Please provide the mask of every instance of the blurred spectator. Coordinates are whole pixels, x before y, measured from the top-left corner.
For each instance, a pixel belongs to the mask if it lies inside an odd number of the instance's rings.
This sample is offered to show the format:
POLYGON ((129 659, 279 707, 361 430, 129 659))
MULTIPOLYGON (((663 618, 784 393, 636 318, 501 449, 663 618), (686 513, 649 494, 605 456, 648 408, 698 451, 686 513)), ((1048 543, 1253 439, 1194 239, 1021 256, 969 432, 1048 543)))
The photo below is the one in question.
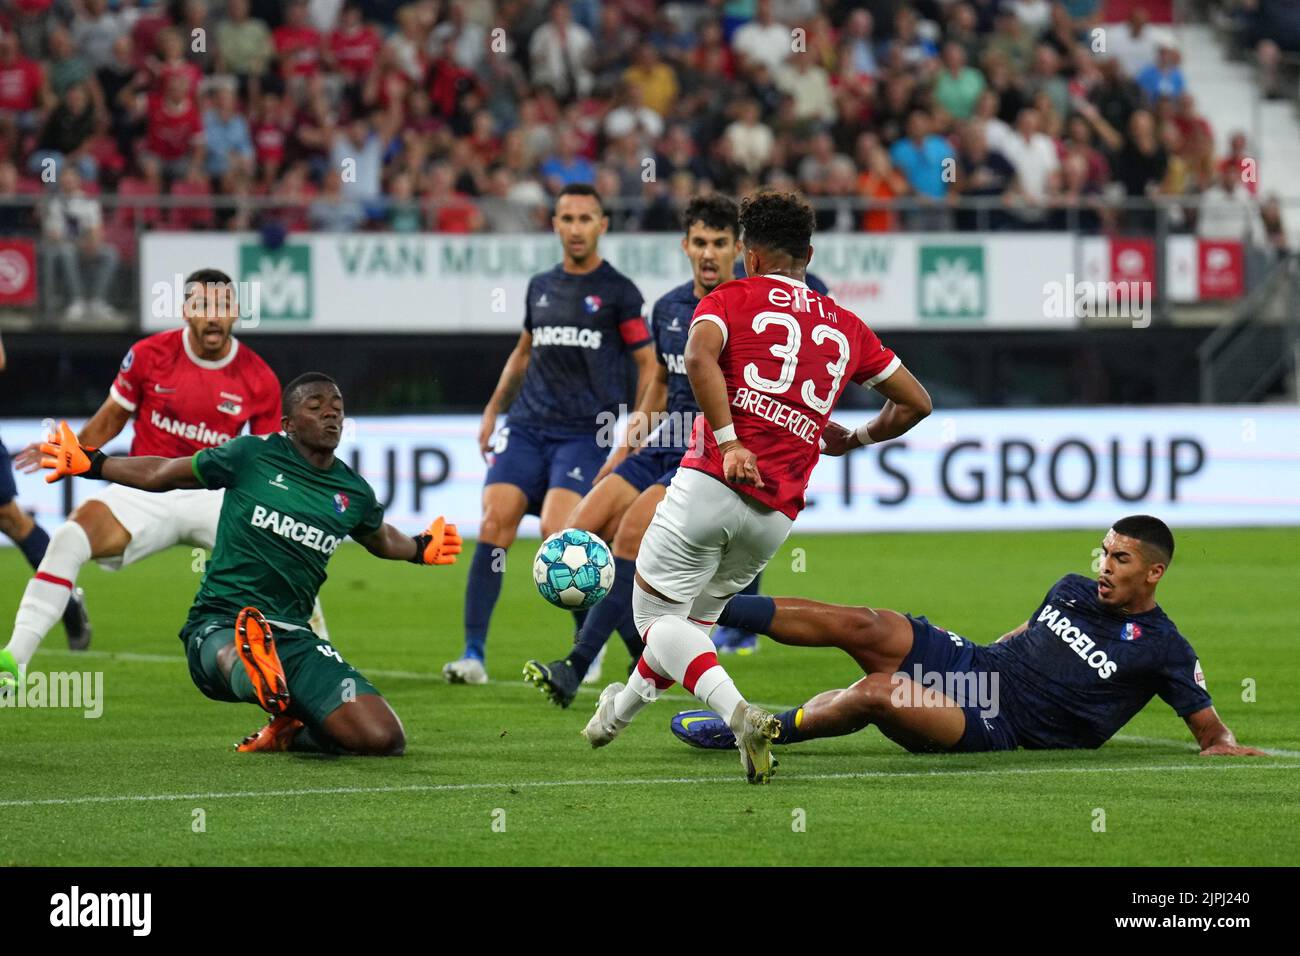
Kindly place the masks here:
POLYGON ((20 197, 19 190, 20 182, 18 170, 14 163, 7 159, 0 159, 0 235, 11 236, 27 234, 30 230, 30 209, 23 203, 18 201, 20 197))
MULTIPOLYGON (((519 198, 515 177, 510 168, 504 165, 496 165, 489 171, 487 192, 480 201, 486 231, 494 233, 516 233, 527 232, 538 228, 537 213, 538 206, 531 202, 519 198)), ((535 199, 535 203, 544 203, 544 197, 539 195, 535 199)))
POLYGON ((1141 3, 1132 3, 1129 8, 1129 14, 1125 23, 1106 30, 1106 54, 1115 59, 1127 77, 1133 78, 1156 60, 1160 36, 1149 27, 1149 14, 1141 3))
POLYGON ((488 34, 483 25, 468 18, 463 2, 451 2, 447 8, 447 17, 432 30, 431 42, 438 46, 449 44, 455 63, 468 70, 477 71, 488 53, 488 34))
POLYGON ((628 84, 623 88, 621 99, 616 106, 607 113, 601 129, 608 139, 617 139, 630 134, 636 134, 650 140, 656 140, 663 134, 664 122, 660 113, 646 105, 643 100, 644 94, 642 85, 628 84))
POLYGON ((1035 46, 1035 36, 1026 30, 1021 20, 1009 9, 998 14, 996 31, 988 43, 986 55, 995 55, 1005 62, 1012 73, 1022 75, 1028 70, 1035 46))
POLYGON ((936 102, 957 119, 967 119, 971 114, 985 86, 983 73, 967 64, 965 48, 955 42, 949 42, 944 45, 942 57, 942 66, 936 78, 934 92, 936 102))
POLYGON ((106 301, 120 260, 117 250, 105 241, 102 208, 98 200, 85 194, 80 173, 70 164, 59 176, 56 189, 45 205, 41 217, 43 242, 41 252, 47 268, 58 269, 60 286, 66 291, 68 302, 64 315, 65 320, 74 322, 86 319, 109 320, 117 317, 106 301), (93 276, 88 297, 83 277, 87 275, 93 276))
POLYGON ((1050 45, 1040 44, 1035 50, 1032 67, 1025 83, 1027 90, 1034 96, 1046 95, 1050 100, 1053 110, 1058 116, 1065 117, 1069 113, 1071 106, 1071 95, 1068 82, 1062 74, 1061 59, 1057 52, 1050 45))
POLYGON ((1053 197, 1052 202, 1055 207, 1048 222, 1050 229, 1086 234, 1095 234, 1101 230, 1102 218, 1099 212, 1101 197, 1099 188, 1091 181, 1088 162, 1081 153, 1071 153, 1063 160, 1059 174, 1060 186, 1053 197))
POLYGON ((793 53, 775 73, 776 86, 792 99, 796 119, 830 124, 836 117, 835 101, 829 77, 825 69, 814 61, 809 53, 793 53))
POLYGON ((95 131, 95 111, 86 87, 82 84, 75 84, 67 90, 56 107, 49 115, 41 132, 37 149, 29 160, 29 173, 40 176, 48 160, 56 175, 67 162, 75 163, 84 178, 93 181, 97 178, 98 167, 94 158, 84 148, 95 131))
POLYGON ((341 192, 344 197, 363 203, 372 203, 380 197, 381 191, 384 145, 378 132, 368 118, 357 118, 347 125, 346 131, 336 130, 333 134, 330 157, 330 173, 326 178, 327 183, 336 171, 341 174, 341 192))
MULTIPOLYGON (((964 197, 988 199, 1005 197, 1016 185, 1016 169, 1001 152, 990 149, 984 124, 977 120, 963 125, 958 160, 957 191, 964 197)), ((958 230, 969 231, 979 229, 1001 229, 1006 227, 1009 217, 1004 209, 977 210, 973 209, 958 210, 956 221, 958 230)))
POLYGON ((113 58, 113 46, 119 37, 127 35, 127 24, 123 14, 116 10, 110 10, 108 0, 83 0, 72 21, 71 35, 75 48, 90 64, 95 71, 110 65, 113 58))
MULTIPOLYGON (((863 170, 858 176, 857 187, 858 194, 868 200, 891 200, 907 195, 908 189, 905 177, 893 168, 887 152, 876 137, 868 133, 862 133, 859 141, 858 160, 863 170)), ((860 228, 866 232, 892 232, 898 229, 898 215, 892 208, 868 208, 862 216, 860 228)))
POLYGON ((626 84, 639 89, 644 105, 661 116, 666 116, 679 93, 677 77, 672 67, 661 59, 655 47, 647 42, 637 48, 633 64, 623 73, 623 79, 626 84))
POLYGON ((222 82, 215 87, 211 107, 202 115, 206 148, 206 171, 210 177, 221 177, 227 174, 233 166, 241 169, 250 169, 254 154, 252 139, 247 119, 239 111, 234 82, 222 82))
POLYGON ((1289 254, 1289 243, 1284 225, 1281 204, 1276 194, 1271 194, 1263 200, 1260 209, 1260 213, 1268 245, 1278 258, 1283 258, 1289 254))
POLYGON ((196 100, 203 75, 199 67, 189 61, 185 55, 186 45, 181 32, 173 28, 167 28, 160 32, 157 39, 159 58, 154 64, 154 91, 160 93, 164 91, 173 78, 178 78, 184 81, 188 96, 196 100))
POLYGON ((327 63, 342 74, 348 83, 360 83, 374 69, 383 40, 372 24, 364 22, 361 6, 355 2, 349 2, 343 8, 337 28, 330 33, 327 56, 327 63))
POLYGON ((761 122, 758 103, 752 99, 741 102, 736 120, 727 127, 723 137, 729 149, 731 162, 747 172, 756 173, 766 166, 773 150, 774 138, 771 129, 761 122))
POLYGON ((423 219, 418 204, 414 199, 414 192, 411 173, 403 171, 393 176, 389 183, 388 194, 388 208, 386 223, 389 230, 398 233, 411 233, 423 231, 423 219))
POLYGON ((571 126, 564 126, 558 131, 555 152, 541 162, 539 170, 549 191, 554 195, 566 185, 574 183, 592 183, 596 171, 590 160, 578 155, 577 135, 571 126))
POLYGON ((907 118, 907 136, 895 142, 890 151, 891 162, 905 177, 911 190, 922 203, 924 207, 909 212, 905 218, 911 230, 941 230, 947 227, 948 218, 944 210, 926 209, 924 205, 946 201, 956 170, 956 158, 949 143, 932 132, 932 122, 929 112, 920 108, 914 108, 907 118))
POLYGON ((774 17, 772 0, 757 0, 754 18, 738 29, 732 37, 731 47, 744 66, 749 67, 760 64, 767 66, 769 70, 775 71, 793 51, 793 39, 790 27, 776 21, 774 17))
POLYGON ((1179 64, 1181 59, 1179 51, 1173 46, 1161 41, 1159 46, 1156 61, 1143 68, 1136 76, 1136 81, 1149 103, 1164 98, 1175 98, 1182 95, 1187 87, 1179 64))
POLYGON ((1059 159, 1056 147, 1051 138, 1040 131, 1041 115, 1037 109, 1027 108, 1018 117, 1013 135, 1000 144, 999 149, 1015 171, 1018 191, 1032 206, 1040 206, 1046 201, 1049 182, 1059 168, 1059 159))
POLYGON ((454 172, 447 163, 438 163, 429 171, 428 186, 425 203, 429 218, 429 226, 433 231, 443 233, 469 233, 481 231, 483 223, 483 215, 468 195, 456 189, 454 172))
POLYGON ((876 52, 876 41, 874 35, 874 18, 869 10, 862 8, 854 8, 850 12, 843 29, 843 55, 852 73, 858 76, 874 78, 881 72, 876 52))
POLYGON ((216 70, 225 73, 232 73, 241 79, 246 89, 249 77, 261 77, 266 73, 275 54, 275 48, 270 30, 265 22, 250 16, 249 0, 227 0, 227 17, 219 23, 216 31, 217 49, 216 70))
POLYGON ((1264 225, 1254 199, 1242 188, 1239 176, 1230 169, 1224 169, 1220 173, 1217 183, 1206 190, 1200 199, 1197 222, 1197 236, 1203 239, 1245 242, 1249 244, 1263 245, 1266 240, 1264 225))
POLYGON ((594 79, 590 67, 593 54, 593 43, 591 35, 584 27, 573 22, 569 4, 563 0, 556 0, 551 5, 547 22, 534 31, 528 42, 533 84, 549 86, 562 99, 589 95, 594 79))
POLYGON ((90 81, 93 77, 93 67, 88 59, 78 54, 69 31, 61 26, 55 26, 50 31, 48 38, 49 57, 48 74, 50 88, 55 96, 62 96, 70 87, 90 81))
POLYGON ((361 203, 345 197, 343 191, 346 184, 342 181, 342 173, 336 170, 332 170, 323 177, 323 190, 320 196, 311 202, 308 212, 308 220, 312 229, 321 232, 353 232, 365 221, 365 213, 361 203))
POLYGON ((1252 196, 1256 196, 1258 191, 1258 174, 1257 161, 1248 154, 1248 141, 1245 132, 1238 131, 1231 134, 1228 153, 1219 163, 1216 172, 1230 167, 1239 174, 1243 188, 1252 196))
POLYGON ((315 75, 320 68, 321 50, 321 36, 308 22, 306 0, 289 0, 285 9, 285 23, 273 30, 272 37, 275 51, 280 63, 281 72, 285 79, 301 80, 315 75))
POLYGON ((26 131, 34 130, 39 126, 45 109, 50 106, 54 98, 46 81, 45 71, 39 63, 22 55, 16 34, 10 31, 0 32, 0 114, 16 123, 19 129, 26 131))
POLYGON ((189 93, 188 81, 182 75, 173 75, 168 82, 163 95, 151 97, 148 113, 148 129, 144 144, 144 150, 158 158, 167 179, 182 178, 191 166, 202 158, 203 138, 203 123, 198 107, 189 93))

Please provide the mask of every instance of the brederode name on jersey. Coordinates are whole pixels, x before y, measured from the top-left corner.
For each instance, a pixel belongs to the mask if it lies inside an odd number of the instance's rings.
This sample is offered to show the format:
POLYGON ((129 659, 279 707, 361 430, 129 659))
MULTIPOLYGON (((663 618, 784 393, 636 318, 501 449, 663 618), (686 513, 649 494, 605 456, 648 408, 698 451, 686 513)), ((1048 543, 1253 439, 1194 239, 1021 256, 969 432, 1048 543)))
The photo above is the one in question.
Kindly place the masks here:
POLYGON ((544 326, 536 328, 533 332, 533 345, 550 346, 564 346, 586 348, 595 350, 601 347, 603 331, 571 326, 544 326))
POLYGON ((253 527, 270 531, 328 556, 336 550, 340 543, 341 539, 318 528, 298 520, 287 514, 283 514, 260 505, 255 505, 250 521, 253 527))
POLYGON ((1049 604, 1045 604, 1037 619, 1038 623, 1046 623, 1047 628, 1059 637, 1104 680, 1116 673, 1117 665, 1104 651, 1096 649, 1096 642, 1079 628, 1071 623, 1069 618, 1062 615, 1059 609, 1055 609, 1049 604))
POLYGON ((814 444, 820 426, 817 421, 794 407, 785 404, 770 396, 746 387, 739 387, 731 401, 731 405, 740 410, 745 410, 787 430, 808 444, 814 444))

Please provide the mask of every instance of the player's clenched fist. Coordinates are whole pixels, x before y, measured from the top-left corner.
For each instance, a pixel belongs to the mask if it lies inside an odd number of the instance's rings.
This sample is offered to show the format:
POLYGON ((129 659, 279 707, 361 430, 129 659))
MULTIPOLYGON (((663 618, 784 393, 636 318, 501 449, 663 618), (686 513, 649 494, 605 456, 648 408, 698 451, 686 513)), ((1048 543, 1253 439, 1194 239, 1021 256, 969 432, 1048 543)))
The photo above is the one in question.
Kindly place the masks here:
POLYGON ((723 460, 723 473, 727 481, 735 484, 752 485, 758 488, 764 487, 764 483, 758 470, 757 457, 737 441, 724 443, 720 448, 723 460))
POLYGON ((434 520, 425 531, 412 537, 416 544, 416 554, 410 559, 412 563, 424 565, 447 565, 454 564, 462 550, 462 538, 458 533, 455 525, 445 523, 445 518, 440 516, 434 520))
POLYGON ((66 421, 61 421, 56 432, 48 437, 47 441, 40 444, 41 459, 40 466, 50 470, 45 479, 48 484, 69 476, 79 476, 98 479, 107 456, 97 449, 81 446, 72 430, 66 421))

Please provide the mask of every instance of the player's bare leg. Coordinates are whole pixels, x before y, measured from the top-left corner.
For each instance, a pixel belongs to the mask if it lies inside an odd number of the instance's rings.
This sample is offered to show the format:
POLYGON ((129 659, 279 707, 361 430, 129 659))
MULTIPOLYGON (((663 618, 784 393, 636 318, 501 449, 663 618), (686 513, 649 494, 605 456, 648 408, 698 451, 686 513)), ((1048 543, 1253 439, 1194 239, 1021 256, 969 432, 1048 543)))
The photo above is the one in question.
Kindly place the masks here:
POLYGON ((797 710, 793 727, 782 735, 782 743, 851 734, 873 724, 887 737, 909 750, 948 750, 960 741, 966 729, 966 714, 956 703, 939 691, 922 687, 903 675, 881 671, 867 675, 847 689, 827 691, 814 697, 797 710))
POLYGON ((542 537, 546 537, 571 525, 566 523, 583 499, 579 493, 568 488, 551 487, 543 499, 539 517, 542 537))
POLYGON ((635 487, 620 475, 611 473, 596 484, 588 494, 579 501, 563 524, 559 525, 555 530, 565 527, 572 527, 593 532, 609 543, 616 534, 622 518, 631 505, 637 500, 638 493, 635 487))
POLYGON ((47 633, 65 613, 76 588, 76 578, 84 564, 93 558, 115 557, 123 554, 131 539, 130 535, 105 504, 91 499, 77 507, 67 522, 54 532, 36 573, 27 585, 19 606, 10 640, 4 649, 10 655, 9 662, 19 673, 10 675, 20 679, 47 633))
POLYGON ((894 672, 912 649, 913 629, 905 616, 893 610, 835 605, 798 598, 775 598, 775 615, 763 632, 780 644, 808 647, 836 647, 853 657, 866 674, 894 672))
POLYGON ((484 487, 482 497, 482 516, 478 540, 470 565, 464 608, 465 649, 461 658, 445 664, 441 674, 451 684, 486 684, 487 675, 483 660, 488 629, 492 613, 499 596, 506 565, 506 552, 514 542, 528 505, 526 494, 518 486, 503 482, 495 482, 484 487))

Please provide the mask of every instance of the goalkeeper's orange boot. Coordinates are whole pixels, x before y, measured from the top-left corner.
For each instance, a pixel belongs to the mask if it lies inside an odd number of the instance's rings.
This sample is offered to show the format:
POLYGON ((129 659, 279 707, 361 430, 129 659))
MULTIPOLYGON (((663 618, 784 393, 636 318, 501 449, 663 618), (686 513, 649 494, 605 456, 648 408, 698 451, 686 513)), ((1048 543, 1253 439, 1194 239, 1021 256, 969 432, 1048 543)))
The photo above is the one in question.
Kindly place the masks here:
POLYGON ((304 725, 301 720, 283 714, 272 717, 266 725, 247 737, 235 747, 238 752, 282 752, 288 749, 296 732, 304 725))
POLYGON ((247 607, 240 611, 236 619, 235 649, 252 683, 260 707, 272 714, 283 714, 291 703, 283 666, 275 649, 271 626, 257 608, 247 607))

